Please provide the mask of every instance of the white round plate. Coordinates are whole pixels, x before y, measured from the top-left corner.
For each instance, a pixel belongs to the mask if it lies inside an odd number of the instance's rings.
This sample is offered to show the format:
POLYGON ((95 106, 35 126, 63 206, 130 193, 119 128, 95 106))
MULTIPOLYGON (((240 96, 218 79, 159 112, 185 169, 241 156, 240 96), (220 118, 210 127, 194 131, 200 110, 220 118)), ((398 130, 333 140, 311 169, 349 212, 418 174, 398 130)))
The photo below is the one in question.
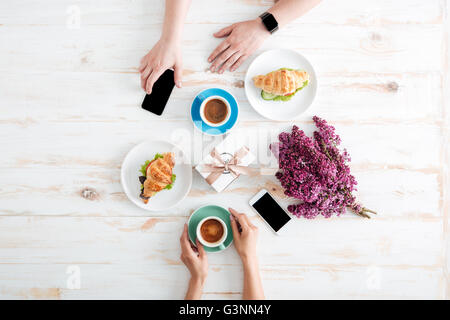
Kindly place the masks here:
POLYGON ((174 206, 179 202, 184 199, 190 190, 192 183, 192 167, 190 163, 186 158, 181 149, 169 142, 156 140, 157 141, 146 141, 139 144, 129 151, 122 164, 121 171, 121 181, 124 191, 129 199, 138 206, 149 211, 155 211, 167 209, 174 206), (177 176, 171 190, 162 190, 148 200, 147 205, 141 200, 140 195, 141 184, 139 180, 141 166, 148 160, 152 160, 157 153, 161 154, 167 152, 173 152, 175 155, 175 165, 172 172, 177 176))
POLYGON ((247 98, 254 109, 260 114, 268 119, 280 121, 292 120, 296 118, 305 111, 312 103, 316 95, 317 87, 317 79, 314 69, 308 60, 303 56, 295 51, 286 49, 277 49, 263 52, 252 62, 247 71, 245 79, 245 90, 247 98), (307 86, 295 94, 295 95, 290 101, 267 101, 261 98, 261 89, 255 87, 252 78, 258 75, 264 75, 280 68, 302 69, 309 73, 310 79, 307 86))

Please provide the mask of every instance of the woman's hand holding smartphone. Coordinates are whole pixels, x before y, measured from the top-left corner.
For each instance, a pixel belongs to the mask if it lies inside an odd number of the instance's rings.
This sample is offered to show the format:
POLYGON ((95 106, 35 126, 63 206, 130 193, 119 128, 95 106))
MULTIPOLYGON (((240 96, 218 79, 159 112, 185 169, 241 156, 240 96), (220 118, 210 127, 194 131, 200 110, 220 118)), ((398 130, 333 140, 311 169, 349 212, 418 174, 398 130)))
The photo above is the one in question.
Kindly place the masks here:
POLYGON ((153 87, 152 93, 146 95, 142 104, 142 108, 153 113, 157 115, 161 115, 167 103, 174 86, 174 71, 168 69, 160 76, 154 84, 153 87))
POLYGON ((155 83, 167 69, 174 69, 173 81, 180 89, 182 85, 182 59, 180 45, 179 41, 173 40, 168 40, 161 38, 155 45, 141 60, 139 71, 141 74, 141 86, 147 94, 151 94, 155 83))
POLYGON ((139 71, 141 74, 141 86, 147 94, 142 104, 142 108, 155 114, 161 115, 173 89, 174 85, 181 88, 182 84, 182 62, 180 44, 178 40, 170 40, 162 37, 149 52, 141 60, 139 71))

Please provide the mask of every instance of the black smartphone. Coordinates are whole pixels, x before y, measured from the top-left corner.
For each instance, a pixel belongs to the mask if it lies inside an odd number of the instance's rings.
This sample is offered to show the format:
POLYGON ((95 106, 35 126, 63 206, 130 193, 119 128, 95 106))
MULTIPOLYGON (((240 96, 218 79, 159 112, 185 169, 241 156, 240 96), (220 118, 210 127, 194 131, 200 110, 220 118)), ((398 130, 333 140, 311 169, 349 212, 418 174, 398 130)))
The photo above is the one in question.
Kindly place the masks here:
POLYGON ((255 210, 272 229, 275 233, 279 234, 280 230, 292 219, 271 195, 266 189, 261 189, 249 202, 250 206, 255 210))
POLYGON ((154 84, 150 95, 146 95, 142 103, 142 108, 157 115, 161 115, 167 103, 174 86, 174 71, 170 69, 166 70, 154 84))

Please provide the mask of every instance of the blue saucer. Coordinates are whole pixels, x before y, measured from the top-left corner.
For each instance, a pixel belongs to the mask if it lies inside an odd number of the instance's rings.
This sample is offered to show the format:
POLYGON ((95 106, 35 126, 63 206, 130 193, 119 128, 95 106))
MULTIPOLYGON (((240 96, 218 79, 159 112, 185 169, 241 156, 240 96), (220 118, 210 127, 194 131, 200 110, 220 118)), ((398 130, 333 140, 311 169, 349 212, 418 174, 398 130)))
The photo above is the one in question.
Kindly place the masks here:
POLYGON ((237 102, 235 98, 228 92, 222 89, 218 88, 210 88, 205 90, 204 90, 197 95, 194 100, 191 107, 191 118, 193 122, 195 127, 201 131, 206 134, 215 136, 222 135, 226 133, 233 128, 237 121, 239 112, 237 102), (203 101, 211 96, 219 96, 227 100, 229 104, 231 109, 231 113, 228 121, 224 124, 218 127, 214 127, 210 126, 201 119, 200 112, 200 107, 203 101))

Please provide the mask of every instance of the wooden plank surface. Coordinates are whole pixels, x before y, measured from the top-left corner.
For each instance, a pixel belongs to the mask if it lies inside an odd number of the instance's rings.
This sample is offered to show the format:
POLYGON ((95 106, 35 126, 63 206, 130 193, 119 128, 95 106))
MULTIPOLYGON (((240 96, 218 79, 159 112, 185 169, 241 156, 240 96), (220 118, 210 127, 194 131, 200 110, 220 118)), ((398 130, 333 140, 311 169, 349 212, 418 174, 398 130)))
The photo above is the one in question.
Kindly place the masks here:
MULTIPOLYGON (((143 95, 139 86, 138 61, 159 37, 164 7, 163 0, 64 1, 48 0, 38 3, 25 0, 0 3, 0 207, 0 299, 166 298, 182 299, 189 274, 179 260, 179 234, 190 213, 202 204, 215 203, 226 207, 231 204, 248 213, 260 228, 259 254, 266 297, 277 299, 346 298, 409 298, 450 299, 449 214, 449 48, 448 0, 417 1, 325 1, 305 16, 276 34, 234 73, 219 75, 208 72, 206 58, 219 42, 212 33, 231 23, 255 17, 271 5, 271 1, 247 0, 217 1, 221 14, 205 0, 195 0, 188 15, 183 37, 184 88, 175 90, 162 118, 153 116, 139 108, 143 95), (266 145, 294 123, 310 134, 313 129, 310 117, 316 114, 334 124, 352 158, 352 170, 358 181, 358 196, 365 205, 378 211, 380 215, 371 220, 363 220, 349 213, 341 218, 293 221, 283 238, 274 236, 247 205, 248 199, 263 186, 279 196, 284 207, 290 203, 272 174, 240 178, 221 194, 213 191, 194 170, 192 189, 187 198, 171 210, 156 212, 143 211, 127 200, 120 185, 120 165, 125 155, 133 146, 155 134, 187 147, 193 166, 210 146, 221 140, 203 137, 201 144, 196 143, 200 137, 189 121, 189 105, 197 92, 209 86, 222 86, 236 95, 240 108, 239 135, 259 138, 247 142, 256 148, 261 165, 273 172, 275 168, 266 145), (317 98, 306 114, 291 122, 270 122, 258 115, 246 100, 243 81, 247 67, 259 52, 278 47, 295 49, 308 57, 316 69, 319 85, 317 98), (67 284, 70 267, 80 268, 81 289, 70 289, 67 284)), ((210 272, 203 298, 240 299, 242 292, 242 268, 235 250, 231 248, 219 255, 210 255, 210 272)))

